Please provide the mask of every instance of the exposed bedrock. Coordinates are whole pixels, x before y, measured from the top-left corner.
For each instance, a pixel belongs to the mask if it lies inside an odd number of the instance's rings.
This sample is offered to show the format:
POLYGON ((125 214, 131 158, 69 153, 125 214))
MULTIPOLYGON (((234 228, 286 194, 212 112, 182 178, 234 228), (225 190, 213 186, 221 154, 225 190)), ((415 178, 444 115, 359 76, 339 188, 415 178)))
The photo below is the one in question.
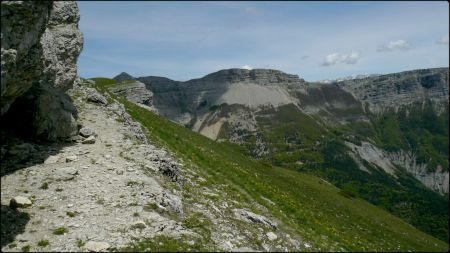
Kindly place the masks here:
POLYGON ((12 1, 2 1, 1 6, 1 103, 2 128, 22 136, 51 140, 68 137, 77 133, 76 110, 68 96, 63 93, 71 88, 77 79, 77 70, 76 63, 83 46, 83 36, 78 28, 79 14, 76 2, 12 1))

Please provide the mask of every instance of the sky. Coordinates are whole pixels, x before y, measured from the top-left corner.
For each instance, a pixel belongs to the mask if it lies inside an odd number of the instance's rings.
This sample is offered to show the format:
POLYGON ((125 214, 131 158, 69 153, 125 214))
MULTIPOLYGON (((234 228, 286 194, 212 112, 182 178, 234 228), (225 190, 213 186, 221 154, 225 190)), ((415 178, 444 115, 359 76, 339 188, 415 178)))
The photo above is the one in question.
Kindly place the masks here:
POLYGON ((136 77, 145 76, 162 76, 181 81, 198 78, 222 69, 235 68, 261 68, 276 69, 291 74, 296 74, 308 81, 315 81, 364 74, 383 74, 415 69, 449 66, 449 4, 445 2, 324 2, 279 1, 189 2, 159 2, 121 1, 101 2, 79 1, 80 17, 79 27, 84 36, 84 48, 78 60, 79 75, 86 78, 95 77, 112 77, 124 71, 136 77))

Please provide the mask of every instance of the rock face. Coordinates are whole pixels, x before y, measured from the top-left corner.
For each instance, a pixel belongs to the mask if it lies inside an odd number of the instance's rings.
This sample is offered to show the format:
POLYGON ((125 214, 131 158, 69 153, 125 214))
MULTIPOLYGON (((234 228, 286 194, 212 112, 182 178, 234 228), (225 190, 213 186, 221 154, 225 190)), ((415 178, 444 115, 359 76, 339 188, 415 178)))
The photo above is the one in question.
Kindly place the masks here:
POLYGON ((42 48, 39 42, 45 30, 45 25, 47 22, 52 4, 49 2, 44 3, 34 2, 3 1, 1 7, 1 57, 2 61, 1 66, 1 116, 7 111, 15 98, 26 92, 31 86, 33 81, 38 80, 42 72, 43 67, 41 62, 42 48), (29 69, 28 73, 18 74, 22 69, 29 69), (27 15, 30 18, 26 19, 27 15))
POLYGON ((266 104, 287 104, 295 102, 286 90, 289 89, 304 89, 304 80, 295 75, 291 75, 277 70, 265 69, 256 69, 252 70, 240 69, 226 69, 210 74, 198 79, 194 79, 184 82, 180 82, 161 77, 141 77, 136 79, 144 83, 148 89, 153 92, 153 104, 159 113, 171 119, 185 124, 208 111, 210 107, 219 105, 224 103, 231 104, 242 104, 254 108, 266 104))
POLYGON ((64 92, 71 88, 77 77, 76 62, 83 45, 83 37, 78 28, 79 14, 76 2, 51 2, 3 1, 1 13, 1 45, 2 70, 1 75, 1 117, 11 125, 10 129, 15 129, 28 136, 51 140, 67 137, 76 134, 76 110, 68 96, 64 92))
POLYGON ((125 96, 127 100, 137 103, 143 104, 148 106, 152 106, 153 102, 153 93, 147 89, 146 88, 144 84, 138 81, 131 81, 129 80, 117 86, 107 89, 110 91, 116 94, 121 96, 125 96))
MULTIPOLYGON (((327 128, 349 124, 371 124, 370 122, 386 112, 397 112, 399 108, 410 110, 415 106, 431 103, 434 112, 439 115, 443 113, 448 106, 449 93, 448 68, 436 68, 402 72, 393 74, 364 76, 325 83, 309 83, 295 75, 287 74, 277 70, 263 69, 248 70, 242 69, 226 69, 202 77, 184 82, 175 81, 162 77, 153 76, 134 78, 125 73, 118 75, 117 79, 132 79, 142 81, 148 90, 153 92, 153 107, 160 114, 172 120, 185 125, 207 137, 214 140, 227 140, 238 143, 246 143, 251 135, 255 140, 254 147, 250 152, 255 158, 270 154, 270 148, 262 136, 263 128, 261 121, 266 118, 292 118, 294 114, 304 114, 314 117, 317 123, 327 128), (290 109, 284 108, 285 113, 276 112, 281 107, 291 105, 290 109)), ((415 155, 399 156, 377 147, 370 138, 360 144, 346 143, 352 151, 348 153, 362 170, 372 174, 363 163, 367 162, 382 169, 391 176, 397 179, 397 166, 403 167, 413 176, 429 188, 442 194, 448 193, 448 173, 445 169, 431 168, 427 171, 427 164, 415 163, 415 155)), ((143 93, 128 88, 128 97, 139 96, 143 93)), ((401 150, 406 154, 412 150, 401 150)))
POLYGON ((442 112, 443 103, 448 103, 449 97, 449 85, 448 80, 449 72, 448 68, 437 68, 433 69, 428 69, 416 70, 359 79, 348 80, 336 83, 338 86, 349 92, 364 104, 367 103, 371 112, 377 113, 382 112, 388 108, 398 108, 399 106, 411 104, 417 102, 424 102, 428 99, 434 102, 437 110, 442 112))
POLYGON ((401 151, 388 153, 386 155, 393 163, 403 167, 412 175, 426 186, 429 188, 442 194, 446 193, 447 195, 449 192, 449 171, 443 170, 442 166, 438 166, 435 171, 430 172, 427 168, 427 164, 419 163, 417 162, 416 157, 413 152, 406 152, 402 150, 401 151))

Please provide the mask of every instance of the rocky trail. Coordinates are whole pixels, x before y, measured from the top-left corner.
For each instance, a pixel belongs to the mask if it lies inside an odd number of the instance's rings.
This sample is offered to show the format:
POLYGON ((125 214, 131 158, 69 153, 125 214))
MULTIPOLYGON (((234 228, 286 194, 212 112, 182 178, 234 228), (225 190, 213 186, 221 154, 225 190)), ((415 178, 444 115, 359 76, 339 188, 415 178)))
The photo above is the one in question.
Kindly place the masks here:
MULTIPOLYGON (((1 178, 2 227, 2 251, 23 251, 29 249, 33 251, 104 251, 122 248, 136 241, 161 235, 177 238, 193 238, 188 244, 208 234, 207 243, 213 244, 216 249, 231 251, 254 251, 248 239, 254 237, 267 242, 263 244, 264 250, 284 251, 300 247, 301 243, 280 231, 271 232, 277 230, 277 222, 243 209, 241 204, 226 198, 226 194, 221 189, 223 185, 207 188, 200 184, 206 180, 189 169, 182 169, 181 164, 175 161, 168 152, 149 143, 139 124, 132 120, 121 104, 105 98, 92 88, 77 86, 70 93, 79 112, 80 135, 71 138, 71 143, 65 144, 58 143, 43 147, 27 143, 16 146, 35 146, 33 157, 44 157, 45 161, 31 163, 1 178), (208 232, 190 229, 188 221, 192 221, 194 217, 211 226, 206 228, 208 232), (190 185, 189 200, 183 199, 183 184, 190 185), (242 230, 241 226, 249 223, 253 225, 242 230)), ((252 204, 247 203, 249 210, 252 204)))
POLYGON ((7 212, 14 212, 8 208, 10 199, 20 195, 34 202, 26 211, 30 217, 24 232, 16 237, 16 247, 3 247, 2 251, 22 249, 23 246, 30 245, 35 246, 41 240, 48 240, 51 244, 47 247, 33 247, 32 250, 71 251, 81 250, 77 245, 87 243, 82 248, 89 250, 97 250, 106 249, 113 245, 119 247, 131 242, 133 238, 153 236, 158 233, 173 234, 190 233, 173 220, 163 217, 155 211, 143 211, 146 205, 150 206, 155 205, 181 216, 182 210, 180 197, 162 187, 158 182, 158 175, 149 175, 157 167, 176 166, 175 162, 166 156, 166 152, 146 143, 145 137, 138 126, 124 119, 123 108, 115 104, 108 107, 98 104, 86 103, 81 100, 75 101, 83 103, 79 121, 83 126, 80 132, 85 134, 86 138, 77 137, 73 145, 66 145, 55 155, 48 156, 44 163, 24 168, 2 178, 1 198, 2 208, 7 212), (65 231, 60 236, 53 233, 59 228, 65 231), (153 159, 138 159, 136 158, 151 157, 153 159))

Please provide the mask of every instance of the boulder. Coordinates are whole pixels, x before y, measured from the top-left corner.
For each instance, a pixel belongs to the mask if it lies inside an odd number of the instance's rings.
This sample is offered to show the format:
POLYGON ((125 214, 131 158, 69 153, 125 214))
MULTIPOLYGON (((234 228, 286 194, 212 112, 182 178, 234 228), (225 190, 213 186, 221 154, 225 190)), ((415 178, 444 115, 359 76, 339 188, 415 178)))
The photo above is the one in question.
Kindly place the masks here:
POLYGON ((87 101, 98 104, 103 105, 107 105, 108 103, 106 98, 100 94, 96 92, 97 93, 92 93, 88 95, 87 100, 87 101))
POLYGON ((87 138, 82 141, 82 144, 94 144, 96 140, 94 136, 91 136, 87 138))
POLYGON ((273 228, 277 228, 277 223, 268 219, 269 218, 264 217, 264 216, 253 213, 244 209, 234 209, 233 211, 236 217, 239 219, 249 222, 256 223, 260 223, 269 226, 273 228))
POLYGON ((86 127, 82 127, 79 132, 80 135, 87 138, 88 137, 93 135, 96 133, 90 128, 86 127))
POLYGON ((32 205, 32 201, 27 198, 22 196, 16 196, 10 200, 10 204, 9 204, 12 209, 21 208, 27 207, 32 205))
POLYGON ((266 233, 267 238, 271 241, 276 240, 278 238, 276 234, 272 232, 267 232, 269 233, 266 233))
POLYGON ((74 179, 77 174, 78 174, 78 170, 72 167, 66 167, 62 168, 58 168, 54 170, 52 175, 55 180, 69 181, 70 180, 74 179))

